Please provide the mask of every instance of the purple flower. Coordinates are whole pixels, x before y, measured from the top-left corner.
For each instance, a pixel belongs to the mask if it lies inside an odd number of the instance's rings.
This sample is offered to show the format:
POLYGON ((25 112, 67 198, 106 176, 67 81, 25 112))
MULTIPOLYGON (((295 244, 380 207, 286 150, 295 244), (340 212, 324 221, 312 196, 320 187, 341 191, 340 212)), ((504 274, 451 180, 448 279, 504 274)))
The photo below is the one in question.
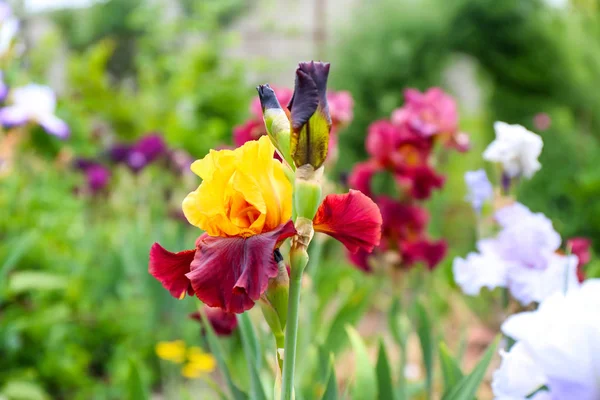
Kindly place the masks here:
POLYGON ((63 139, 69 137, 69 128, 66 123, 55 115, 56 103, 56 98, 54 92, 49 87, 36 84, 29 84, 22 87, 16 88, 11 92, 12 104, 6 107, 0 108, 0 122, 5 126, 19 126, 31 122, 39 124, 49 133, 63 139))
POLYGON ((104 189, 108 185, 110 178, 110 171, 102 165, 97 164, 89 167, 86 171, 86 175, 88 187, 92 193, 96 193, 104 189))
POLYGON ((74 163, 74 167, 82 171, 86 175, 87 187, 92 194, 96 194, 106 188, 110 180, 111 173, 105 166, 93 160, 84 158, 77 158, 74 163))
POLYGON ((157 134, 151 134, 141 137, 134 145, 120 144, 114 145, 109 151, 109 155, 112 161, 118 163, 126 163, 128 167, 135 172, 139 172, 151 163, 167 153, 168 150, 166 144, 161 136, 157 134))
POLYGON ((484 169, 473 171, 469 171, 465 173, 464 177, 468 190, 467 200, 470 201, 474 209, 478 212, 480 212, 483 205, 486 201, 492 198, 493 194, 493 187, 488 178, 484 169))
POLYGON ((478 253, 470 253, 466 259, 458 258, 454 260, 453 270, 456 282, 466 294, 476 295, 482 287, 507 287, 514 298, 524 305, 541 301, 548 296, 567 287, 574 287, 579 285, 576 273, 577 263, 577 256, 564 256, 556 253, 561 243, 561 238, 553 228, 550 220, 540 213, 533 213, 519 202, 502 209, 496 213, 496 219, 502 229, 496 237, 481 240, 477 243, 478 253))

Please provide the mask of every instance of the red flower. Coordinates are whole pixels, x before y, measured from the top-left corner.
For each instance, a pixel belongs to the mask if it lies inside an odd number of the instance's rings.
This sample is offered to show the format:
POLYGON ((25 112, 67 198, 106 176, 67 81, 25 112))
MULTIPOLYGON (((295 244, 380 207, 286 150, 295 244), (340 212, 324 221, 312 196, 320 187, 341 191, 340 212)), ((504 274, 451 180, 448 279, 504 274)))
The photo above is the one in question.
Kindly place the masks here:
POLYGON ((402 240, 414 240, 422 235, 423 231, 427 224, 429 217, 426 210, 417 206, 403 203, 388 197, 382 196, 377 198, 377 202, 383 218, 382 234, 393 241, 402 240))
POLYGON ((232 237, 228 238, 212 236, 205 234, 198 238, 195 250, 189 250, 178 253, 170 253, 157 243, 151 247, 149 272, 176 298, 182 298, 187 290, 189 295, 194 294, 208 306, 220 308, 228 312, 241 313, 251 308, 267 288, 268 280, 277 275, 277 264, 274 259, 273 252, 281 241, 295 235, 294 222, 290 221, 271 231, 247 237, 232 237))
MULTIPOLYGON (((215 308, 207 306, 204 306, 204 313, 208 321, 217 335, 222 336, 229 336, 237 328, 238 322, 235 314, 233 313, 226 312, 219 308, 215 308)), ((199 312, 194 312, 188 316, 199 322, 201 321, 203 315, 199 312)))
POLYGON ((433 269, 444 259, 447 249, 447 243, 443 240, 434 242, 424 239, 413 242, 405 242, 401 244, 402 261, 405 266, 410 266, 420 261, 425 263, 430 271, 433 269))
POLYGON ((399 183, 407 188, 411 196, 415 199, 422 200, 430 197, 433 189, 438 189, 443 186, 445 179, 443 175, 439 175, 430 167, 426 165, 400 169, 396 176, 399 183))
POLYGON ((567 240, 567 249, 570 249, 571 253, 578 257, 577 274, 580 283, 585 280, 585 275, 583 267, 590 262, 591 258, 591 254, 590 250, 591 246, 591 240, 583 237, 575 237, 567 240))
POLYGON ((326 196, 319 208, 313 220, 314 231, 325 233, 342 242, 351 253, 356 253, 361 249, 370 253, 380 242, 382 220, 380 211, 376 204, 368 197, 359 191, 352 190, 345 194, 334 194, 326 196))
POLYGON ((382 169, 377 163, 372 161, 360 163, 354 165, 353 169, 348 178, 348 185, 353 188, 372 198, 373 196, 371 188, 371 181, 374 175, 382 169))

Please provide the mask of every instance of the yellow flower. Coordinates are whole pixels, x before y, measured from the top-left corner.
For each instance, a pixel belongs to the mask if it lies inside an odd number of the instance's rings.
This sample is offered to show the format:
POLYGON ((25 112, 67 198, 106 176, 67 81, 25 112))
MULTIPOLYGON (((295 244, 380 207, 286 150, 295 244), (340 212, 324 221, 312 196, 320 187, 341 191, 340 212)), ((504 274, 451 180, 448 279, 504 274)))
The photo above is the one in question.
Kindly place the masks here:
POLYGON ((182 340, 178 340, 170 342, 158 342, 155 348, 155 351, 159 358, 176 363, 183 363, 185 360, 185 355, 186 351, 185 344, 182 340))
POLYGON ((272 159, 275 148, 268 137, 264 136, 257 141, 251 141, 234 150, 211 151, 206 157, 193 163, 190 169, 204 180, 197 189, 184 199, 182 206, 184 214, 190 223, 202 229, 212 236, 232 237, 237 236, 247 237, 270 231, 289 220, 292 212, 292 186, 285 173, 284 167, 278 160, 272 159))
POLYGON ((181 372, 184 377, 192 379, 197 378, 203 375, 203 374, 212 372, 216 366, 216 361, 213 356, 204 352, 198 347, 190 347, 188 357, 188 361, 182 368, 181 372))

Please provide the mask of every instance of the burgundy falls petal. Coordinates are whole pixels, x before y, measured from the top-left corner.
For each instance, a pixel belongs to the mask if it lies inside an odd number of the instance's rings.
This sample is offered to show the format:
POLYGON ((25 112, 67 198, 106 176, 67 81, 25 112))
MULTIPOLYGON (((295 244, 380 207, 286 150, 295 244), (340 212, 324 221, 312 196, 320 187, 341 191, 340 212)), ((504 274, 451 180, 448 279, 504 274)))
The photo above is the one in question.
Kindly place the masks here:
POLYGON ((170 252, 157 243, 154 243, 150 250, 149 263, 149 273, 154 277, 170 292, 173 297, 180 299, 184 297, 186 292, 191 296, 193 292, 189 279, 185 276, 190 270, 190 266, 194 258, 195 250, 185 250, 181 252, 175 253, 170 252))
POLYGON ((269 279, 275 277, 278 271, 273 252, 280 242, 296 233, 293 222, 290 221, 271 231, 245 238, 241 237, 217 237, 204 235, 199 238, 195 257, 191 264, 191 271, 186 275, 190 280, 197 297, 207 305, 211 307, 217 307, 228 312, 241 313, 251 308, 267 288, 269 279))

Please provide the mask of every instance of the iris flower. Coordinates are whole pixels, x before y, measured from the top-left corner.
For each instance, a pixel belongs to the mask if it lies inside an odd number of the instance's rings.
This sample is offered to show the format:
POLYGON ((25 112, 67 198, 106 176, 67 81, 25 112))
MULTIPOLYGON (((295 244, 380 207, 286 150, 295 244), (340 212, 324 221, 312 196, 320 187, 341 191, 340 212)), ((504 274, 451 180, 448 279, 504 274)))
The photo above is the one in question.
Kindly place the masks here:
MULTIPOLYGON (((208 306, 217 307, 227 312, 241 313, 251 308, 266 290, 270 279, 277 277, 278 269, 273 253, 286 239, 297 234, 292 221, 292 186, 284 169, 289 167, 273 158, 275 147, 266 135, 255 141, 250 141, 235 150, 212 150, 206 157, 193 163, 190 169, 204 180, 197 189, 183 200, 183 212, 190 223, 205 231, 196 241, 195 249, 171 253, 155 242, 150 251, 149 272, 175 297, 181 299, 187 294, 196 296, 208 306)), ((362 248, 370 252, 379 242, 381 217, 376 206, 368 197, 357 191, 341 195, 329 195, 324 199, 313 221, 315 230, 326 233, 341 241, 351 252, 362 248)))
POLYGON ((48 133, 63 139, 69 136, 69 128, 67 124, 55 115, 56 103, 56 97, 52 89, 46 86, 35 84, 29 84, 25 86, 16 88, 10 94, 12 104, 6 107, 0 108, 0 123, 6 126, 18 126, 23 125, 29 122, 38 124, 44 128, 48 133))

